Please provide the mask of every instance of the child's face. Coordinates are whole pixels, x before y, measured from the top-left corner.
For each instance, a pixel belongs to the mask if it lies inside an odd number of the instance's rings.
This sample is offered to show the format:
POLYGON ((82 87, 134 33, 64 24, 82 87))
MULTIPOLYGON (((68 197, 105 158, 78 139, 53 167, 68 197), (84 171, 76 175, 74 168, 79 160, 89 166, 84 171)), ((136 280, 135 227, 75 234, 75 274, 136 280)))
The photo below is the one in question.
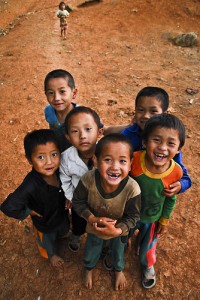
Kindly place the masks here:
POLYGON ((61 4, 61 10, 65 10, 65 4, 63 4, 65 3, 61 4))
POLYGON ((47 100, 49 103, 56 111, 60 112, 65 111, 68 113, 71 109, 70 110, 72 100, 75 99, 77 91, 76 89, 71 89, 68 84, 68 80, 64 78, 53 78, 49 80, 47 84, 47 88, 45 93, 47 98, 47 100))
POLYGON ((98 139, 103 133, 103 129, 99 129, 97 125, 94 120, 93 116, 89 114, 82 112, 79 113, 74 115, 70 118, 68 132, 67 138, 69 139, 73 146, 77 148, 82 155, 91 153, 93 156, 96 147, 96 143, 98 139))
POLYGON ((58 168, 60 163, 60 152, 56 145, 52 142, 48 142, 48 143, 40 145, 37 146, 31 156, 31 160, 30 163, 37 172, 41 174, 44 178, 47 177, 52 176, 58 168))
POLYGON ((154 97, 149 97, 145 96, 140 98, 138 103, 135 109, 135 121, 142 131, 143 129, 144 131, 145 124, 148 120, 149 119, 154 115, 163 113, 162 107, 161 105, 161 101, 154 97))
POLYGON ((176 154, 180 152, 179 145, 180 145, 180 141, 178 131, 174 129, 162 127, 156 127, 149 136, 147 142, 145 143, 146 151, 146 156, 147 168, 150 167, 149 171, 150 171, 155 168, 159 169, 157 173, 162 173, 167 169, 168 169, 170 165, 170 161, 176 154))
POLYGON ((101 176, 101 181, 102 187, 105 191, 106 192, 112 192, 116 190, 120 183, 129 173, 131 165, 130 153, 130 149, 127 144, 120 142, 112 142, 110 143, 105 145, 103 150, 100 156, 96 161, 97 167, 101 176))

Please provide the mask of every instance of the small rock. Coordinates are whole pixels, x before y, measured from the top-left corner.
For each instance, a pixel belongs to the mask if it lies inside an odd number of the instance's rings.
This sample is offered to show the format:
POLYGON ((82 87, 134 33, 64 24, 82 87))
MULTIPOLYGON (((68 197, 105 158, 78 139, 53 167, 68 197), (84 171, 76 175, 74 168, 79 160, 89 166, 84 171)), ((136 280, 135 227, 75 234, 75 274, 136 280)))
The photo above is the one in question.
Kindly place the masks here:
POLYGON ((194 46, 197 40, 197 36, 196 33, 192 32, 188 33, 175 36, 177 37, 172 38, 173 43, 178 46, 185 47, 190 47, 194 46))
POLYGON ((111 100, 107 100, 107 104, 110 106, 115 105, 113 104, 117 104, 117 100, 109 99, 111 100))
POLYGON ((193 104, 194 100, 195 99, 190 99, 189 102, 189 104, 193 104))
POLYGON ((191 95, 192 95, 196 94, 200 91, 196 89, 197 90, 190 88, 186 88, 185 92, 186 90, 186 94, 187 93, 191 95))

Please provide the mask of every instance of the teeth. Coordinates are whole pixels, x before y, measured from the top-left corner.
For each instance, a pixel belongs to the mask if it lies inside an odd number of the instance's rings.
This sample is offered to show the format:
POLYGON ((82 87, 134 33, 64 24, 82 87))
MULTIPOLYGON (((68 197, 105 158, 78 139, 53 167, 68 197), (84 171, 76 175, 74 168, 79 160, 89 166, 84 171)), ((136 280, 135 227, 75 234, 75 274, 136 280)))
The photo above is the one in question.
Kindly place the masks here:
POLYGON ((166 158, 166 155, 159 154, 155 154, 156 157, 162 159, 162 158, 166 158))
POLYGON ((121 176, 118 174, 108 174, 108 176, 115 178, 119 178, 121 176))

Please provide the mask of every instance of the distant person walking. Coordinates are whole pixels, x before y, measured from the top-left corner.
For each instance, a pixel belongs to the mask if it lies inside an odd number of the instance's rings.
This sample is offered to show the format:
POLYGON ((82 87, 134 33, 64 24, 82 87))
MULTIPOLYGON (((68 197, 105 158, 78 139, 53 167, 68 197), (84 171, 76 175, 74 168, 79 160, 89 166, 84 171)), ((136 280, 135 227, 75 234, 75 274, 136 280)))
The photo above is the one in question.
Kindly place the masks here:
POLYGON ((60 2, 59 5, 59 9, 57 13, 57 16, 60 20, 61 36, 62 38, 63 36, 65 40, 66 38, 68 24, 67 26, 67 18, 69 15, 69 13, 66 8, 68 6, 64 3, 66 2, 60 2))

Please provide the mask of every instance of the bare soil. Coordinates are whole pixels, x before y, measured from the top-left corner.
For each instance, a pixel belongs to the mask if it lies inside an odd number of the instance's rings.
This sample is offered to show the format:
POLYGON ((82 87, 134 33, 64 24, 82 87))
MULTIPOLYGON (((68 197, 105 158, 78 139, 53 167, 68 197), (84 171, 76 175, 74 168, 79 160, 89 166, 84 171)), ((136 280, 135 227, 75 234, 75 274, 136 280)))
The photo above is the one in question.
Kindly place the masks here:
POLYGON ((0 0, 0 110, 1 168, 0 172, 1 180, 0 203, 19 185, 30 168, 25 158, 23 148, 23 137, 30 130, 49 127, 42 112, 47 102, 43 90, 43 81, 46 74, 53 69, 64 68, 73 73, 78 89, 77 102, 91 107, 97 111, 105 125, 128 123, 131 119, 134 109, 134 99, 140 89, 148 85, 161 86, 170 94, 170 110, 182 119, 187 129, 186 145, 183 150, 185 163, 193 180, 193 187, 185 193, 178 196, 177 204, 165 239, 159 242, 156 262, 157 284, 152 290, 144 290, 141 285, 141 277, 138 260, 133 250, 127 251, 125 273, 128 283, 126 290, 121 292, 114 292, 114 274, 103 269, 101 260, 95 271, 94 287, 90 292, 83 286, 83 266, 82 259, 84 240, 80 251, 75 255, 66 248, 67 241, 62 242, 60 250, 65 260, 64 280, 58 280, 47 261, 40 257, 33 236, 30 218, 21 223, 0 214, 0 300, 45 299, 123 299, 165 299, 188 300, 200 299, 199 278, 199 198, 200 191, 199 166, 200 152, 199 148, 200 92, 191 95, 186 92, 187 87, 200 91, 200 50, 199 43, 192 47, 181 47, 173 45, 167 38, 171 35, 194 32, 199 36, 200 22, 200 1, 196 0, 162 0, 158 1, 148 0, 104 0, 92 5, 77 8, 81 1, 72 0, 68 2, 74 9, 68 18, 69 30, 66 41, 60 37, 59 21, 56 16, 58 2, 54 0, 49 1, 33 0, 0 0), (109 100, 114 100, 112 105, 108 105, 109 100))

